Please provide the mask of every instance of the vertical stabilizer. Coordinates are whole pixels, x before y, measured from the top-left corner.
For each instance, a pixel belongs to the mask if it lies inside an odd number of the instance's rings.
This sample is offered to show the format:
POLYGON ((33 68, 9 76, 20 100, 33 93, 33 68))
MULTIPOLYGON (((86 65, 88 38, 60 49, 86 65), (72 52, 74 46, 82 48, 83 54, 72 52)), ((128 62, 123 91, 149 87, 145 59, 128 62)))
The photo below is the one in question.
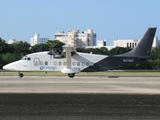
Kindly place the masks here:
POLYGON ((132 50, 126 53, 119 55, 120 56, 142 56, 146 57, 150 56, 150 52, 151 52, 152 45, 154 38, 156 30, 156 28, 148 28, 148 29, 144 35, 141 39, 137 46, 132 50))

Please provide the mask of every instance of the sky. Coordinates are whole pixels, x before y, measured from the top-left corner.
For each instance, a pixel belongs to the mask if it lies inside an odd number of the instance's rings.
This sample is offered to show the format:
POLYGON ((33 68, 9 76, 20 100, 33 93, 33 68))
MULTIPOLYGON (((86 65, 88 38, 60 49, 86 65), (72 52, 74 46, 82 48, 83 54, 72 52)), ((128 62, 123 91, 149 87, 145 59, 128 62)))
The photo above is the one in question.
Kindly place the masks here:
POLYGON ((26 41, 30 44, 30 39, 35 35, 33 34, 39 33, 41 37, 46 37, 53 41, 54 35, 57 31, 63 31, 66 33, 68 29, 72 30, 77 28, 80 32, 85 31, 88 29, 92 29, 97 35, 96 40, 102 40, 107 39, 107 46, 112 46, 114 39, 140 39, 144 34, 146 30, 150 27, 157 27, 156 36, 160 38, 160 0, 0 0, 0 16, 1 14, 0 23, 0 37, 7 41, 11 39, 26 41))

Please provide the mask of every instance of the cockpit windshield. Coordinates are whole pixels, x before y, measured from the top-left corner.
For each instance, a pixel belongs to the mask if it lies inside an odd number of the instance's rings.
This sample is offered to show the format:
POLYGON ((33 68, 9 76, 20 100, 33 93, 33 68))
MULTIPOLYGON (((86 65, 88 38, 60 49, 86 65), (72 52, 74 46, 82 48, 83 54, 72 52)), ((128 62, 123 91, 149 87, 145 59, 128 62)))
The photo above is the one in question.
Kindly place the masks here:
POLYGON ((32 59, 29 57, 25 56, 20 60, 28 60, 28 61, 32 59))

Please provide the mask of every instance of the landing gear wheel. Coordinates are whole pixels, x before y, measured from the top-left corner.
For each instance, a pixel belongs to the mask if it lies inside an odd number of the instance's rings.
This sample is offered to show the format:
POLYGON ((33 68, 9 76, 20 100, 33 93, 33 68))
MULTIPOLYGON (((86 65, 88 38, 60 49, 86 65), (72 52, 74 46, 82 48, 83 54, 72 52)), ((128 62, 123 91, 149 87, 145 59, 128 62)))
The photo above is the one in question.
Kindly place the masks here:
POLYGON ((23 77, 23 73, 19 73, 19 77, 22 78, 23 77))
POLYGON ((69 77, 72 78, 75 76, 75 73, 71 73, 73 74, 68 74, 69 77))

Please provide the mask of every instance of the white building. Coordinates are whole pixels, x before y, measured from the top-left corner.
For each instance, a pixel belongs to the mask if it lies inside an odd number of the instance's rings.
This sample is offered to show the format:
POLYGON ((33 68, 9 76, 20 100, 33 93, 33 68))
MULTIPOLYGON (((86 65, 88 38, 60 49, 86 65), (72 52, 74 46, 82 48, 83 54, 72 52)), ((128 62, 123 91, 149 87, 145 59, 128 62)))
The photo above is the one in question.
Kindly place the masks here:
POLYGON ((117 46, 122 47, 126 47, 135 48, 137 46, 138 42, 138 40, 132 39, 128 40, 114 40, 114 46, 117 47, 117 46))
POLYGON ((55 35, 54 35, 56 40, 58 40, 66 44, 66 45, 70 45, 78 48, 86 48, 88 46, 92 46, 96 45, 96 34, 95 32, 94 34, 92 29, 88 29, 88 30, 81 33, 80 34, 79 30, 68 30, 67 34, 66 32, 65 34, 64 31, 55 33, 55 35))
POLYGON ((85 48, 95 48, 93 49, 99 48, 100 50, 101 47, 105 47, 109 50, 113 49, 114 48, 116 47, 114 46, 107 46, 107 41, 105 40, 98 40, 97 42, 97 46, 89 46, 85 48))
POLYGON ((33 38, 30 38, 30 42, 31 46, 33 46, 37 44, 44 43, 45 43, 50 39, 48 38, 40 38, 40 34, 35 34, 33 38))
POLYGON ((98 40, 97 45, 97 46, 101 47, 106 46, 106 40, 98 40))
POLYGON ((99 48, 104 47, 108 49, 109 50, 113 49, 114 48, 116 47, 114 46, 89 46, 85 48, 92 48, 97 49, 95 48, 101 49, 99 48))
POLYGON ((154 37, 154 41, 153 42, 152 47, 160 47, 160 40, 158 40, 158 37, 154 37))
MULTIPOLYGON (((114 46, 117 47, 117 46, 122 47, 126 47, 135 48, 138 44, 139 40, 131 39, 129 40, 114 40, 114 46)), ((154 38, 153 42, 152 47, 159 47, 160 45, 160 40, 158 40, 158 37, 154 37, 154 38)))
MULTIPOLYGON (((113 44, 115 45, 113 46, 107 46, 106 44, 106 40, 98 40, 97 45, 98 46, 91 46, 85 48, 98 48, 105 47, 109 50, 110 50, 116 47, 127 47, 134 48, 138 45, 139 41, 140 40, 130 39, 128 40, 114 40, 113 44)), ((153 42, 152 47, 160 47, 160 40, 158 40, 158 37, 154 37, 154 38, 153 42)))
POLYGON ((14 39, 10 39, 7 43, 9 44, 18 43, 21 41, 14 39))

